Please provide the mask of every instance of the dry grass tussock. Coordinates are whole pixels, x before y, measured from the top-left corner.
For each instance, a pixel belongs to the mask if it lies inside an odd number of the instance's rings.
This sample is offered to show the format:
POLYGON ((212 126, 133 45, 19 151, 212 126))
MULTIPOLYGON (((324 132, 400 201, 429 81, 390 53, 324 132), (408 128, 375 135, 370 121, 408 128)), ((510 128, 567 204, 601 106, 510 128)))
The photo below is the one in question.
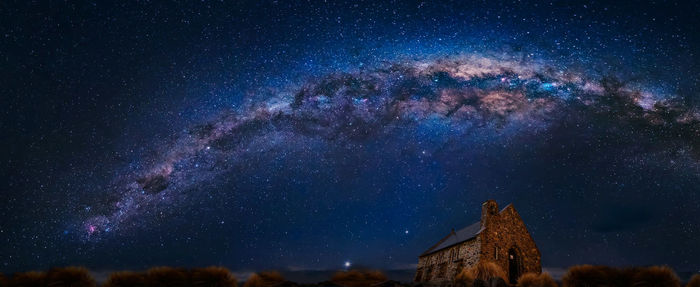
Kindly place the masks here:
POLYGON ((499 266, 492 262, 480 261, 477 265, 471 268, 470 269, 473 275, 475 280, 479 280, 486 281, 493 278, 498 278, 506 280, 506 274, 499 266))
POLYGON ((666 266, 654 266, 650 267, 642 268, 637 268, 632 277, 631 285, 635 287, 680 287, 680 279, 672 269, 666 266))
POLYGON ((690 277, 690 281, 688 281, 688 284, 684 286, 687 287, 700 287, 700 274, 696 274, 692 276, 694 277, 690 277))
POLYGON ((518 280, 517 285, 519 287, 556 287, 558 286, 556 282, 548 273, 537 274, 535 273, 526 273, 521 276, 518 280))
POLYGON ((563 277, 562 282, 563 287, 578 287, 601 286, 610 286, 614 282, 618 281, 619 275, 619 271, 610 267, 602 266, 584 265, 572 266, 563 277))
POLYGON ((243 287, 266 287, 280 285, 285 282, 285 278, 278 272, 274 271, 267 271, 265 272, 255 273, 248 278, 245 283, 243 287))
POLYGON ((687 287, 700 287, 700 274, 696 274, 692 276, 686 286, 687 287))
POLYGON ((94 287, 98 284, 96 282, 87 269, 83 267, 64 267, 60 268, 54 268, 49 270, 46 276, 47 278, 47 286, 58 287, 64 286, 79 287, 94 287))
POLYGON ((213 267, 199 268, 193 269, 191 272, 191 281, 193 287, 237 287, 237 280, 233 275, 227 268, 221 267, 211 266, 213 267))
POLYGON ((486 262, 482 261, 475 266, 469 268, 465 268, 456 275, 454 281, 456 287, 471 287, 476 285, 491 284, 505 284, 506 274, 499 266, 492 262, 486 262))
POLYGON ((612 286, 621 287, 680 287, 680 280, 674 271, 670 268, 665 266, 638 267, 634 268, 618 269, 604 266, 580 265, 571 267, 563 277, 562 282, 564 287, 612 286))
POLYGON ((111 274, 107 280, 101 287, 143 287, 147 286, 146 283, 146 275, 143 273, 128 271, 119 271, 111 274))
POLYGON ((146 282, 147 286, 152 287, 187 287, 189 284, 189 278, 187 270, 183 268, 165 267, 153 267, 146 272, 146 282))
POLYGON ((24 287, 45 286, 46 282, 46 272, 30 271, 28 272, 16 273, 11 277, 10 282, 10 286, 22 286, 24 287))
POLYGON ((469 268, 463 268, 455 277, 455 287, 472 287, 475 279, 474 276, 469 268))

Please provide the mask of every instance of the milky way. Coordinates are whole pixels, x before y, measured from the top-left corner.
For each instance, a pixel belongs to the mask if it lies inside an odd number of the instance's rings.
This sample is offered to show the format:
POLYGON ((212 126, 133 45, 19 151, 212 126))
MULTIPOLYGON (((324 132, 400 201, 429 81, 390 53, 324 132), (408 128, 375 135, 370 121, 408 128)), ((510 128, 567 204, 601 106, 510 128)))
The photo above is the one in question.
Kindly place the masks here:
MULTIPOLYGON (((176 208, 188 189, 232 171, 231 166, 240 164, 239 159, 243 154, 261 152, 275 145, 293 145, 303 138, 317 139, 327 143, 361 145, 369 138, 380 138, 397 130, 408 129, 414 130, 423 125, 438 125, 449 131, 444 137, 455 141, 465 137, 479 138, 488 134, 500 137, 546 134, 565 125, 587 126, 591 130, 602 129, 597 121, 604 119, 606 128, 615 129, 629 137, 655 138, 654 147, 638 146, 632 141, 627 148, 653 152, 687 153, 687 161, 696 162, 700 156, 700 146, 696 138, 700 129, 700 113, 676 103, 677 99, 658 96, 645 91, 629 88, 613 77, 587 75, 581 72, 556 69, 554 65, 521 59, 516 60, 476 55, 463 55, 424 60, 401 61, 385 63, 376 68, 359 71, 333 73, 316 78, 266 99, 253 99, 243 108, 222 113, 209 121, 188 128, 172 144, 162 148, 161 155, 152 160, 147 169, 125 175, 113 189, 120 196, 108 213, 87 218, 81 225, 84 240, 95 241, 108 234, 131 231, 133 222, 146 212, 156 212, 158 208, 176 208)), ((448 144, 459 146, 459 141, 448 144)))

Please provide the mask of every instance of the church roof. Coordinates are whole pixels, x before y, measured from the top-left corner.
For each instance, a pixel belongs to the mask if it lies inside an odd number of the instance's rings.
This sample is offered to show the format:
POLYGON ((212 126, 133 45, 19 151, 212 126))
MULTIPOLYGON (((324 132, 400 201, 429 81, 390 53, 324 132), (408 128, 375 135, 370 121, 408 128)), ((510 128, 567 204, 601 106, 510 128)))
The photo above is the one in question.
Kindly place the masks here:
POLYGON ((483 229, 481 226, 481 221, 476 222, 466 227, 456 231, 452 230, 451 233, 444 238, 435 245, 424 252, 420 256, 427 255, 444 249, 452 246, 475 238, 483 229))

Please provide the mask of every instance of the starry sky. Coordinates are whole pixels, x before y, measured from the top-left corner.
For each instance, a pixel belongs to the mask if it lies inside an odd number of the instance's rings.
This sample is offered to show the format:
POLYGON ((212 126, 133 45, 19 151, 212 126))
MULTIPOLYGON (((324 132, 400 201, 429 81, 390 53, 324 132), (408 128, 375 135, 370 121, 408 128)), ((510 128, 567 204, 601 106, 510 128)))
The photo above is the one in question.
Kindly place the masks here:
POLYGON ((617 266, 667 264, 681 271, 700 271, 700 62, 699 3, 686 2, 661 3, 446 1, 241 1, 85 3, 11 1, 0 3, 0 78, 2 147, 0 161, 0 266, 3 273, 62 265, 83 265, 93 269, 140 269, 155 265, 197 266, 224 265, 233 270, 322 270, 343 268, 346 263, 388 270, 413 268, 419 254, 451 230, 478 221, 482 201, 495 198, 502 207, 513 202, 540 248, 545 268, 587 263, 617 266))

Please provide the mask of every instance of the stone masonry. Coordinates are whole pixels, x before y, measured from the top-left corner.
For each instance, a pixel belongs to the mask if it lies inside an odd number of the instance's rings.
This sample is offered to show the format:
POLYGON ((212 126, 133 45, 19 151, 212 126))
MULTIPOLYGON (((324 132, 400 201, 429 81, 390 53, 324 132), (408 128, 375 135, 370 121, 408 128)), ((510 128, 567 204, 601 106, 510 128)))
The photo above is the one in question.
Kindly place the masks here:
POLYGON ((512 205, 507 206, 499 212, 497 203, 490 199, 482 205, 481 221, 457 231, 453 230, 444 238, 420 255, 414 281, 440 286, 447 286, 452 285, 454 278, 462 269, 474 266, 481 261, 487 261, 495 263, 502 268, 507 275, 506 280, 513 284, 520 275, 528 272, 541 273, 541 259, 539 251, 520 216, 512 205))

